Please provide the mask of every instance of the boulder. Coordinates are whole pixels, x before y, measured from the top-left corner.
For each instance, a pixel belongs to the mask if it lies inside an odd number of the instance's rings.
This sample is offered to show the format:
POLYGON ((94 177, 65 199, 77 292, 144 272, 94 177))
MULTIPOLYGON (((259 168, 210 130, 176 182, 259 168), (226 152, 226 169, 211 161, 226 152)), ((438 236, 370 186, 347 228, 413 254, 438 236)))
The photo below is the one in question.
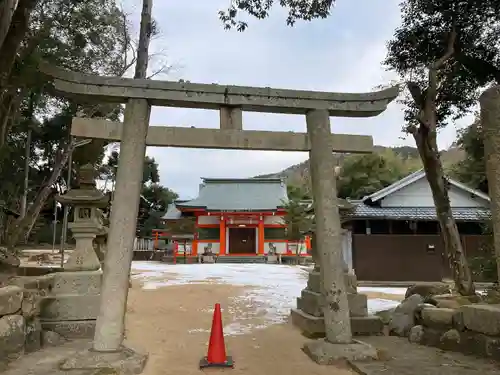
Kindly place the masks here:
POLYGON ((20 310, 23 297, 23 289, 17 286, 11 285, 0 288, 0 316, 5 315, 14 314, 20 310))
POLYGON ((466 330, 466 331, 460 333, 460 341, 461 351, 466 354, 495 359, 500 360, 500 337, 494 337, 479 333, 466 330))
POLYGON ((451 329, 443 333, 443 334, 440 339, 440 344, 445 348, 453 349, 451 348, 458 348, 459 345, 461 340, 460 333, 455 329, 451 329))
POLYGON ((0 268, 3 270, 7 269, 11 270, 17 268, 15 267, 19 267, 21 263, 19 258, 10 251, 6 247, 0 246, 0 268))
POLYGON ((482 296, 483 301, 489 304, 500 304, 500 289, 499 285, 495 285, 491 287, 490 287, 485 290, 486 293, 482 296))
POLYGON ((419 305, 421 305, 424 301, 423 297, 418 294, 414 294, 407 298, 396 307, 389 323, 389 333, 399 336, 407 336, 410 330, 415 324, 415 313, 419 305))
POLYGON ((46 330, 42 331, 41 339, 43 347, 57 346, 63 344, 66 340, 64 337, 57 333, 53 331, 44 331, 46 330))
POLYGON ((33 318, 26 320, 25 327, 25 352, 33 352, 39 350, 41 347, 41 336, 42 328, 40 320, 37 318, 33 318))
POLYGON ((431 297, 435 295, 439 295, 452 292, 450 285, 445 283, 418 283, 411 286, 406 290, 405 299, 415 294, 418 294, 424 298, 431 297))
POLYGON ((418 325, 412 327, 409 332, 408 338, 409 342, 418 344, 422 342, 424 335, 424 327, 420 325, 418 325))
POLYGON ((446 329, 452 327, 453 315, 455 314, 455 310, 446 308, 426 307, 421 312, 421 319, 422 323, 425 327, 438 328, 442 328, 446 329))
POLYGON ((458 308, 463 305, 457 300, 451 299, 445 299, 438 301, 438 302, 436 306, 439 308, 458 309, 458 308))
POLYGON ((375 313, 375 315, 381 318, 381 319, 385 326, 386 325, 390 323, 392 316, 395 310, 395 308, 391 308, 391 309, 379 311, 375 313))
POLYGON ((446 308, 457 309, 462 306, 480 302, 480 296, 465 296, 454 294, 443 294, 441 295, 436 295, 432 297, 436 302, 436 306, 440 308, 446 308))
POLYGON ((22 315, 26 318, 30 318, 36 316, 40 314, 40 305, 41 297, 38 291, 25 291, 24 294, 21 306, 22 315))
POLYGON ((0 360, 5 360, 10 361, 19 358, 24 353, 25 335, 25 320, 23 316, 19 315, 8 315, 0 318, 0 360))
POLYGON ((466 330, 463 320, 463 315, 461 311, 459 310, 455 310, 455 311, 452 318, 452 324, 453 328, 460 332, 462 332, 466 330))
POLYGON ((435 306, 436 305, 429 304, 424 302, 424 303, 418 305, 414 313, 415 323, 418 325, 422 324, 422 310, 426 308, 434 308, 435 306))
POLYGON ((478 304, 474 305, 470 305, 462 306, 459 311, 461 312, 464 326, 468 330, 481 333, 492 336, 500 336, 500 305, 487 305, 478 304))

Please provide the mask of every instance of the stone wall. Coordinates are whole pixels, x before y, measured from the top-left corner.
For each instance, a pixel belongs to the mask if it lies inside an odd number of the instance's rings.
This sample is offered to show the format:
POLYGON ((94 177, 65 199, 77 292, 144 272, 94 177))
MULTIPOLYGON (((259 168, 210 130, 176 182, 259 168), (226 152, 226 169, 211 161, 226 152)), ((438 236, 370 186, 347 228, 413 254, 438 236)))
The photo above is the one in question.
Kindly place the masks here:
POLYGON ((431 307, 424 307, 416 320, 417 325, 412 328, 409 333, 409 341, 425 345, 438 347, 445 350, 450 350, 493 359, 500 360, 500 305, 473 304, 459 307, 459 309, 431 307))
POLYGON ((101 271, 82 272, 62 272, 34 277, 19 277, 12 280, 10 285, 0 288, 0 371, 10 362, 24 354, 36 351, 45 346, 58 345, 67 339, 92 337, 95 329, 95 320, 98 314, 100 293, 101 271))
POLYGON ((40 318, 40 301, 44 296, 49 294, 52 287, 52 275, 33 278, 20 278, 13 280, 12 285, 10 285, 0 288, 0 369, 9 362, 18 358, 23 354, 35 351, 40 349, 43 343, 50 344, 54 341, 50 334, 44 335, 42 329, 40 318))
POLYGON ((445 350, 456 351, 466 354, 500 360, 500 305, 494 305, 479 303, 473 303, 462 301, 464 297, 448 295, 438 296, 433 296, 431 302, 437 302, 436 305, 424 303, 424 298, 415 293, 404 301, 393 312, 389 324, 390 334, 402 336, 407 336, 410 342, 439 348, 445 350))

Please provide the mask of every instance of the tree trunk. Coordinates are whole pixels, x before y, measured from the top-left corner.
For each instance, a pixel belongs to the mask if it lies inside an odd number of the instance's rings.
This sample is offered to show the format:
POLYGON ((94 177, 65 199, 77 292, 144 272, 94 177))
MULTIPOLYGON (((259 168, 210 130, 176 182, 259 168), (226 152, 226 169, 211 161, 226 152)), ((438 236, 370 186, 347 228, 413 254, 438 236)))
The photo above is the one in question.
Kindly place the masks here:
POLYGON ((5 91, 3 97, 0 93, 0 149, 6 144, 9 133, 11 128, 16 122, 20 113, 19 110, 22 104, 22 100, 25 96, 27 89, 16 90, 16 89, 12 87, 5 91))
POLYGON ((67 163, 70 155, 74 148, 74 143, 70 143, 66 150, 62 154, 60 159, 55 163, 52 174, 44 186, 39 191, 33 203, 24 217, 17 218, 13 224, 7 239, 7 245, 10 251, 13 252, 16 245, 19 241, 21 236, 27 229, 30 230, 33 226, 37 219, 41 210, 50 194, 52 190, 52 187, 61 174, 61 172, 67 163))
POLYGON ((14 13, 16 6, 17 0, 3 0, 3 4, 0 7, 0 50, 9 30, 11 23, 12 17, 14 13))
POLYGON ((137 61, 135 69, 134 79, 145 79, 147 76, 147 69, 149 57, 149 53, 148 53, 151 36, 152 28, 152 0, 143 0, 143 5, 141 15, 140 31, 139 42, 137 53, 137 61))
POLYGON ((27 211, 27 203, 29 187, 30 164, 31 150, 31 146, 32 130, 31 128, 27 130, 27 135, 25 147, 25 155, 24 174, 23 189, 23 193, 21 203, 21 216, 24 217, 27 211))
POLYGON ((430 186, 436 210, 437 218, 439 223, 444 244, 445 251, 457 290, 462 295, 475 295, 475 290, 471 273, 463 248, 459 232, 453 216, 448 193, 448 183, 445 176, 437 145, 435 128, 430 130, 424 126, 420 126, 417 132, 413 133, 419 153, 423 163, 425 173, 430 186))
POLYGON ((416 119, 420 126, 410 125, 409 131, 414 137, 424 168, 425 174, 430 186, 436 211, 436 215, 440 226, 445 251, 457 291, 462 295, 475 295, 475 290, 471 272, 463 248, 459 232, 453 216, 448 193, 448 182, 445 176, 437 144, 437 102, 439 86, 438 72, 448 60, 453 56, 455 43, 457 35, 456 31, 453 27, 449 33, 447 50, 443 56, 428 66, 428 83, 425 93, 419 84, 414 82, 408 82, 407 87, 419 111, 416 119))
POLYGON ((13 13, 9 30, 0 49, 0 56, 2 57, 0 60, 0 90, 4 89, 17 55, 19 48, 29 29, 29 22, 32 12, 39 0, 19 0, 15 12, 13 13))

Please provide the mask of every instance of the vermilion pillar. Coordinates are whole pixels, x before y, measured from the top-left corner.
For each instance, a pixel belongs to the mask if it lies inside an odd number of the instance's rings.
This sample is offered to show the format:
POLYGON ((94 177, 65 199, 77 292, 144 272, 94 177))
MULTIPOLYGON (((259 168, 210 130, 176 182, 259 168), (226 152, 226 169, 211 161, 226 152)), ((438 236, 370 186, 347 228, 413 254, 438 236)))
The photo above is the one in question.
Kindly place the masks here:
POLYGON ((225 219, 222 215, 220 218, 220 230, 219 249, 219 255, 225 255, 226 253, 226 230, 225 219))
POLYGON ((264 221, 263 216, 261 216, 259 217, 258 228, 258 254, 260 255, 264 255, 264 221))
POLYGON ((197 237, 195 237, 192 242, 191 249, 191 253, 194 257, 195 256, 198 254, 198 242, 197 237))
POLYGON ((193 256, 197 256, 198 252, 198 224, 199 218, 197 214, 195 222, 195 227, 193 240, 191 246, 191 255, 193 256))

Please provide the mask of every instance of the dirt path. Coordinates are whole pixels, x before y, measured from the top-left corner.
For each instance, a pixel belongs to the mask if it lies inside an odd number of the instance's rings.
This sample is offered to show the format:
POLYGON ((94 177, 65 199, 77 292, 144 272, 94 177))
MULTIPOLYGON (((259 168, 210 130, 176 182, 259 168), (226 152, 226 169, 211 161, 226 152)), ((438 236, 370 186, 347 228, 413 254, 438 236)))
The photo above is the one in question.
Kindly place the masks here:
MULTIPOLYGON (((233 322, 234 318, 251 310, 247 303, 235 304, 231 298, 241 294, 244 288, 233 286, 198 284, 174 286, 153 290, 141 290, 139 285, 135 284, 129 295, 127 321, 127 339, 131 344, 149 351, 150 357, 143 375, 163 375, 169 373, 178 375, 199 374, 198 363, 202 356, 206 355, 209 333, 201 331, 210 329, 212 314, 210 310, 215 302, 220 302, 223 307, 224 325, 233 322)), ((312 362, 300 349, 306 340, 290 324, 279 324, 247 334, 226 337, 227 353, 233 355, 235 362, 235 369, 231 370, 231 374, 263 375, 272 374, 301 375, 305 374, 316 375, 353 375, 353 371, 346 369, 320 366, 312 362)), ((263 316, 257 315, 244 323, 257 325, 264 322, 263 316)))
POLYGON ((494 361, 465 355, 458 353, 445 351, 430 347, 412 344, 405 338, 390 336, 373 336, 362 339, 378 349, 381 357, 381 361, 365 362, 355 362, 354 365, 359 369, 360 373, 371 375, 473 375, 479 374, 490 375, 500 375, 500 367, 499 363, 494 361))

